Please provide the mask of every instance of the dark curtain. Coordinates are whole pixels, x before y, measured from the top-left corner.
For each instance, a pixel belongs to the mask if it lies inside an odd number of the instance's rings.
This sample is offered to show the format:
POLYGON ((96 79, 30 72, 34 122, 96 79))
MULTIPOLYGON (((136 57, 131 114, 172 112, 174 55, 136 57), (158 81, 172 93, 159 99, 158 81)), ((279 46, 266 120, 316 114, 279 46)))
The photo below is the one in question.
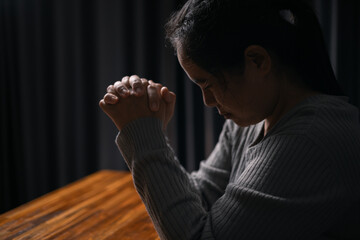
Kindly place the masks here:
POLYGON ((338 81, 344 92, 349 98, 351 103, 359 107, 360 105, 360 1, 354 0, 314 0, 313 4, 320 21, 329 52, 330 59, 338 81))
MULTIPOLYGON (((199 161, 205 158, 210 152, 217 140, 223 121, 217 114, 216 110, 203 107, 201 92, 187 78, 179 66, 171 48, 165 47, 163 26, 170 14, 180 4, 181 0, 105 0, 0 0, 0 129, 1 133, 0 158, 0 212, 4 212, 21 204, 101 169, 127 169, 114 143, 117 132, 110 120, 99 109, 98 102, 105 92, 106 87, 125 75, 137 74, 162 83, 177 93, 177 104, 174 117, 168 128, 168 136, 182 164, 190 171, 198 168, 199 161)), ((360 2, 356 0, 315 0, 314 5, 318 12, 333 65, 340 83, 353 104, 360 106, 360 61, 359 31, 360 19, 360 2)))

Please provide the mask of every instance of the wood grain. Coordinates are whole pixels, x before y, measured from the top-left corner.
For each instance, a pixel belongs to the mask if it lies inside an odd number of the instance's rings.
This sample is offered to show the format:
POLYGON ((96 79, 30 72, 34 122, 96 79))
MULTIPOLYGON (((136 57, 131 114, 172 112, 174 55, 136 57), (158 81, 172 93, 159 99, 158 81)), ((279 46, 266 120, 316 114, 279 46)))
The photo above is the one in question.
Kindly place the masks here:
POLYGON ((152 239, 159 239, 151 221, 141 200, 133 186, 131 174, 126 172, 102 170, 89 176, 41 197, 1 215, 0 216, 0 239, 103 239, 107 240, 114 239, 139 239, 143 240, 152 239))

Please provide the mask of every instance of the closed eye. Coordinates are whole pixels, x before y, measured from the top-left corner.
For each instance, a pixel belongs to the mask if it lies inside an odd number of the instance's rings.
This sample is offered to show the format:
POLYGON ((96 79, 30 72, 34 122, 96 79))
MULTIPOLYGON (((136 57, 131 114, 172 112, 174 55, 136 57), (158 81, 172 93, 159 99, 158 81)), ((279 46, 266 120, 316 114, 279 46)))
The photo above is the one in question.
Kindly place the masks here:
POLYGON ((205 90, 209 89, 212 85, 208 83, 208 82, 207 80, 204 84, 203 90, 205 90))
POLYGON ((211 88, 211 85, 209 85, 205 87, 204 90, 207 90, 211 88))

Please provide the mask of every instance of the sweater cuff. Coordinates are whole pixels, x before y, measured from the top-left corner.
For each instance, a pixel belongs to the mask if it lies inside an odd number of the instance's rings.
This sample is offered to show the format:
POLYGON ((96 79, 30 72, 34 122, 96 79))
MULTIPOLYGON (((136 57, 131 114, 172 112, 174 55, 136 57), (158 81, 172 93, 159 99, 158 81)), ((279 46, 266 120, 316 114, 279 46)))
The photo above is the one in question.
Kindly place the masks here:
POLYGON ((118 134, 116 138, 116 143, 125 160, 131 172, 133 163, 137 159, 143 159, 135 156, 142 156, 147 153, 168 147, 165 135, 162 129, 162 121, 156 118, 141 118, 133 121, 126 125, 118 134))

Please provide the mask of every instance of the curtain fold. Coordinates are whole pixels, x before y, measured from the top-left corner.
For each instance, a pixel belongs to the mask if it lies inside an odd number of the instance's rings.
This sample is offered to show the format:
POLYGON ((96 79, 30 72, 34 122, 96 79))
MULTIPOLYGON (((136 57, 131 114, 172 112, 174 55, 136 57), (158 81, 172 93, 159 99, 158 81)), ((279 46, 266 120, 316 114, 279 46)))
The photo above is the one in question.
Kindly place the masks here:
POLYGON ((351 103, 359 107, 360 105, 360 41, 360 2, 355 0, 339 1, 341 0, 314 0, 313 4, 319 18, 327 45, 330 57, 335 74, 340 85, 345 93, 350 99, 351 103))
MULTIPOLYGON (((0 128, 1 132, 0 159, 0 213, 15 207, 100 169, 127 169, 114 142, 117 132, 112 123, 98 107, 98 102, 104 94, 107 86, 127 75, 136 74, 164 84, 177 94, 177 103, 174 116, 168 127, 168 137, 180 161, 189 171, 197 169, 200 161, 209 155, 216 142, 224 120, 218 115, 216 109, 203 107, 201 91, 189 81, 179 65, 172 49, 165 46, 163 25, 182 0, 136 0, 130 1, 108 0, 0 0, 0 128)), ((333 65, 340 83, 355 105, 360 106, 360 61, 359 31, 360 17, 360 3, 355 0, 344 1, 336 0, 315 0, 314 5, 318 12, 333 65)))

